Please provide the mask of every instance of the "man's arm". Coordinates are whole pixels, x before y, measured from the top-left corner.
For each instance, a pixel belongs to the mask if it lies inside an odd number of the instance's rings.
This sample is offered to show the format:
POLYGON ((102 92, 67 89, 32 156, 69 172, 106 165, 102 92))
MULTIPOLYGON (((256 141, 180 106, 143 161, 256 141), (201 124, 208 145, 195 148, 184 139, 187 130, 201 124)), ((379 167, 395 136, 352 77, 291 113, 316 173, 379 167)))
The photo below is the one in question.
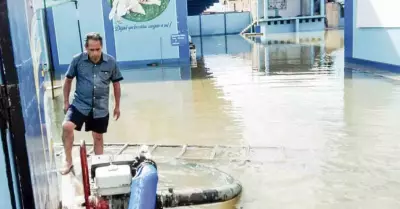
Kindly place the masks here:
POLYGON ((71 89, 73 79, 75 78, 77 70, 77 59, 75 56, 68 68, 65 79, 64 78, 63 90, 64 108, 64 112, 66 112, 69 107, 70 103, 69 102, 69 97, 71 89))
POLYGON ((120 81, 123 80, 122 74, 121 73, 116 63, 115 62, 114 68, 112 72, 111 81, 113 82, 113 86, 115 103, 114 112, 114 117, 117 121, 120 115, 120 100, 121 94, 120 81))
POLYGON ((115 108, 119 109, 120 105, 120 99, 121 95, 120 82, 114 82, 113 85, 114 94, 115 104, 115 108))
POLYGON ((63 92, 64 104, 68 104, 69 106, 69 97, 72 84, 73 79, 66 77, 64 81, 63 88, 63 92))

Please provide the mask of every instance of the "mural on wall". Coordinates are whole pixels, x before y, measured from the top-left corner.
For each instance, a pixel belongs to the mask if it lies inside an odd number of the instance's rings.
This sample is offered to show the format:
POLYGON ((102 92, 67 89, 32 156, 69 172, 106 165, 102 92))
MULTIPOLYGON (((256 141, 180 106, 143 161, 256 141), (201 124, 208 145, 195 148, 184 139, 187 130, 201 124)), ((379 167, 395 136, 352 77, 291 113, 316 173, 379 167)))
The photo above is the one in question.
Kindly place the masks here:
MULTIPOLYGON (((118 61, 125 62, 145 61, 146 62, 157 62, 161 60, 172 59, 179 59, 180 55, 178 46, 171 43, 171 39, 175 38, 174 34, 179 34, 178 25, 178 12, 176 0, 104 0, 110 10, 106 9, 108 17, 108 21, 112 22, 113 32, 107 37, 113 37, 115 45, 115 54, 118 61), (142 49, 140 50, 132 50, 134 49, 142 49)), ((188 36, 184 34, 183 36, 188 36)))
POLYGON ((114 19, 120 23, 123 18, 135 22, 144 22, 149 21, 157 17, 164 12, 167 7, 169 3, 169 0, 109 0, 109 2, 112 7, 109 17, 110 20, 114 19))

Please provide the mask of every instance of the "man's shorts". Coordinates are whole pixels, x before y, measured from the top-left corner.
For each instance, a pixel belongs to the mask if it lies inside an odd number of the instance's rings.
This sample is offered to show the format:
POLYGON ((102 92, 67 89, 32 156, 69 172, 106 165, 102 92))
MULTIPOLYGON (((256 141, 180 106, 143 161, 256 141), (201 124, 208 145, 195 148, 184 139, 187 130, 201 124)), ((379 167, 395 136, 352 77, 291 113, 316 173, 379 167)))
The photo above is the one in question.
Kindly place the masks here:
POLYGON ((78 111, 77 108, 72 105, 71 105, 68 110, 65 117, 65 120, 74 123, 76 126, 75 130, 80 131, 81 131, 83 125, 85 122, 85 131, 87 132, 91 131, 102 134, 107 132, 108 125, 109 121, 109 115, 106 116, 102 118, 93 118, 93 112, 91 111, 88 116, 85 115, 78 111))

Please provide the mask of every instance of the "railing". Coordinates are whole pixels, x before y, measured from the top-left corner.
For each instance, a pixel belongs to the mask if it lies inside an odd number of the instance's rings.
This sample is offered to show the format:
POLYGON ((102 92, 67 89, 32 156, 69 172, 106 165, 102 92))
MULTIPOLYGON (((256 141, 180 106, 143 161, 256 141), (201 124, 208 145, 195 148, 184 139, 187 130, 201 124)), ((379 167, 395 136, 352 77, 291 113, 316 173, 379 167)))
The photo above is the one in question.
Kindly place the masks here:
MULTIPOLYGON (((305 149, 292 149, 276 146, 246 146, 224 145, 197 145, 177 144, 173 145, 159 144, 144 144, 122 143, 108 143, 104 145, 104 154, 110 154, 114 155, 125 154, 131 154, 135 155, 138 153, 141 146, 145 145, 149 147, 149 151, 155 160, 172 158, 186 160, 213 161, 222 161, 226 160, 233 161, 254 161, 256 162, 268 159, 256 159, 261 153, 270 152, 275 154, 280 160, 284 160, 286 155, 286 151, 295 152, 306 152, 313 153, 315 150, 305 149)), ((59 157, 64 153, 62 144, 54 144, 57 158, 59 157)), ((87 144, 89 151, 87 152, 88 156, 92 156, 94 151, 93 144, 87 144)), ((79 144, 74 144, 74 150, 79 148, 79 144)))

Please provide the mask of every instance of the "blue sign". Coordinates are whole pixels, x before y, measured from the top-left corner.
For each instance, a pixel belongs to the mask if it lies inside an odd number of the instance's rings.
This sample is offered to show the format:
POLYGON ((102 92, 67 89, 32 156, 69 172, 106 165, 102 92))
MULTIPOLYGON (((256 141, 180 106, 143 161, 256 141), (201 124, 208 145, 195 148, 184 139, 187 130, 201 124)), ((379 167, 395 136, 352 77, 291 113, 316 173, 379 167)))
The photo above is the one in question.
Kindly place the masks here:
POLYGON ((184 34, 172 34, 171 37, 171 45, 174 46, 180 46, 188 44, 188 39, 186 35, 184 34))

